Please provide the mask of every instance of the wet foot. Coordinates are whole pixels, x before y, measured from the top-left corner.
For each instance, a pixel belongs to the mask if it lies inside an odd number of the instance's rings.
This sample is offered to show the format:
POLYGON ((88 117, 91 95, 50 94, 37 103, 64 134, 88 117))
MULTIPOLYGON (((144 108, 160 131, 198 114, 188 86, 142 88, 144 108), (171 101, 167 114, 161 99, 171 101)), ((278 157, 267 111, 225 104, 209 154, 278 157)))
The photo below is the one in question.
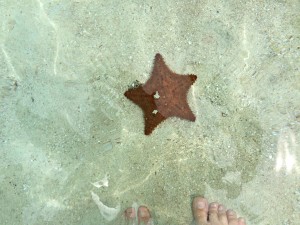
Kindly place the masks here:
MULTIPOLYGON (((194 225, 246 225, 246 224, 243 218, 238 218, 236 214, 233 210, 226 210, 223 205, 215 202, 209 204, 205 198, 200 197, 196 197, 193 201, 192 206, 193 215, 194 219, 194 225)), ((150 213, 149 209, 145 206, 141 206, 136 210, 137 207, 131 207, 127 208, 124 212, 124 216, 126 221, 126 225, 153 225, 153 220, 150 213)))
POLYGON ((152 225, 153 223, 149 209, 145 206, 140 206, 137 211, 137 214, 134 207, 127 208, 124 212, 124 216, 126 220, 128 225, 136 225, 134 224, 141 225, 152 225))
POLYGON ((208 204, 208 201, 204 198, 200 197, 196 197, 193 201, 192 207, 194 220, 195 221, 195 225, 246 225, 246 224, 243 218, 237 218, 237 217, 236 213, 232 210, 226 210, 224 206, 215 202, 208 204))

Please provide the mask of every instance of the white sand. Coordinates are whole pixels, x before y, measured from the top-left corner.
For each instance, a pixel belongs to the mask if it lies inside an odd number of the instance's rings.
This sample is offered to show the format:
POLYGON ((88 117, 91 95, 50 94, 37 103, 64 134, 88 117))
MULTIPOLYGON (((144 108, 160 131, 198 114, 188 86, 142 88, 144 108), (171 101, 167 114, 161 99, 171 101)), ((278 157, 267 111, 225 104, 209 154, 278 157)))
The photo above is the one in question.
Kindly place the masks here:
POLYGON ((0 125, 0 224, 40 224, 104 225, 117 223, 105 220, 91 196, 91 191, 100 196, 102 204, 110 208, 121 203, 121 211, 134 202, 148 205, 153 211, 157 224, 187 225, 191 220, 190 203, 192 196, 199 194, 206 196, 209 200, 222 202, 246 218, 249 225, 298 225, 300 220, 300 62, 300 28, 299 1, 248 1, 152 0, 141 1, 101 0, 95 1, 85 0, 24 0, 0 1, 0 125), (142 111, 123 96, 124 90, 137 79, 143 83, 149 78, 154 56, 157 52, 161 53, 172 70, 180 74, 195 74, 199 77, 189 92, 189 103, 197 118, 195 123, 173 118, 163 122, 149 137, 143 134, 144 126, 142 111), (109 174, 109 185, 97 189, 91 183, 102 179, 109 174))

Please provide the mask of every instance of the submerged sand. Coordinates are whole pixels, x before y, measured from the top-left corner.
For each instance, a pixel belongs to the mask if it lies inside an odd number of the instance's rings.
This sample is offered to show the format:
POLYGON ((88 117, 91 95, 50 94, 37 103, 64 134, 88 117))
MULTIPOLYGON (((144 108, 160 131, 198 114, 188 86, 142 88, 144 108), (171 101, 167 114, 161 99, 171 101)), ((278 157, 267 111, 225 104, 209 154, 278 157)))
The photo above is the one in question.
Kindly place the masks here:
POLYGON ((134 204, 145 204, 150 207, 159 225, 187 225, 191 220, 190 202, 194 195, 204 195, 211 201, 221 201, 247 219, 249 225, 264 225, 273 224, 298 225, 300 220, 300 146, 300 109, 299 34, 300 28, 299 1, 193 1, 156 0, 138 1, 66 1, 31 0, 24 2, 13 0, 0 3, 1 30, 0 35, 0 172, 0 224, 89 224, 116 224, 125 208, 134 204), (143 83, 149 78, 154 56, 158 52, 163 55, 167 64, 178 74, 195 74, 199 77, 188 94, 189 103, 196 117, 195 123, 174 118, 166 120, 149 137, 143 134, 144 127, 142 111, 124 97, 123 92, 136 80, 143 83))

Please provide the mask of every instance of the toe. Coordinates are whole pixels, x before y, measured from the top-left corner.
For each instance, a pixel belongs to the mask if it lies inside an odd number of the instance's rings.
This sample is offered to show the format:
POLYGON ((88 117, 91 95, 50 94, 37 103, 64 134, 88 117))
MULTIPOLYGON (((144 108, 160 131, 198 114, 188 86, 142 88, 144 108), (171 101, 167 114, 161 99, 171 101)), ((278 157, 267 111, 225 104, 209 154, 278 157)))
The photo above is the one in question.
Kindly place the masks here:
POLYGON ((228 223, 228 222, 226 214, 226 210, 224 205, 219 205, 218 210, 218 216, 219 220, 221 223, 222 224, 227 225, 228 223))
POLYGON ((218 222, 219 222, 218 214, 218 210, 219 204, 215 202, 211 203, 210 203, 208 211, 209 217, 209 221, 213 223, 211 224, 214 224, 218 222))
POLYGON ((244 219, 245 218, 240 218, 242 217, 238 218, 238 225, 246 225, 246 223, 244 219))
POLYGON ((150 223, 151 217, 151 215, 149 209, 145 206, 140 206, 138 209, 138 214, 137 212, 138 218, 138 224, 139 224, 143 223, 146 224, 150 223))
POLYGON ((230 225, 238 225, 238 221, 236 213, 232 210, 227 210, 226 215, 227 215, 228 223, 230 225))
POLYGON ((130 220, 135 218, 136 216, 135 209, 132 207, 127 208, 124 212, 124 215, 127 220, 130 220))
POLYGON ((197 198, 194 198, 192 206, 193 212, 193 216, 195 221, 197 225, 202 225, 207 223, 208 209, 208 202, 205 198, 199 197, 195 197, 197 198))

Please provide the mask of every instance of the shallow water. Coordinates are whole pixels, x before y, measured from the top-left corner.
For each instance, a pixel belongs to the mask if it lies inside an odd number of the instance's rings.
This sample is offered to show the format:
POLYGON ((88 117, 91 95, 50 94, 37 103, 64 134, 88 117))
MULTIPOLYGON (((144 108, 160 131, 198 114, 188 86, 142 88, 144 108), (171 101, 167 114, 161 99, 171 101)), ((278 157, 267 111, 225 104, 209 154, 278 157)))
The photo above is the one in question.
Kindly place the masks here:
POLYGON ((300 28, 299 1, 253 1, 246 3, 238 1, 164 1, 152 0, 140 2, 134 1, 58 1, 30 0, 23 2, 14 0, 0 2, 1 31, 0 36, 0 125, 0 218, 1 224, 70 224, 105 225, 122 223, 122 211, 129 206, 143 204, 149 206, 158 225, 182 225, 191 223, 190 203, 193 196, 204 195, 211 201, 220 201, 247 219, 248 225, 298 225, 300 220, 300 146, 300 111, 299 34, 300 28), (169 67, 178 74, 195 74, 199 77, 188 93, 189 104, 196 117, 195 123, 172 117, 159 125, 150 136, 145 136, 142 111, 122 95, 134 81, 146 82, 150 75, 154 57, 157 52, 161 53, 169 67))

